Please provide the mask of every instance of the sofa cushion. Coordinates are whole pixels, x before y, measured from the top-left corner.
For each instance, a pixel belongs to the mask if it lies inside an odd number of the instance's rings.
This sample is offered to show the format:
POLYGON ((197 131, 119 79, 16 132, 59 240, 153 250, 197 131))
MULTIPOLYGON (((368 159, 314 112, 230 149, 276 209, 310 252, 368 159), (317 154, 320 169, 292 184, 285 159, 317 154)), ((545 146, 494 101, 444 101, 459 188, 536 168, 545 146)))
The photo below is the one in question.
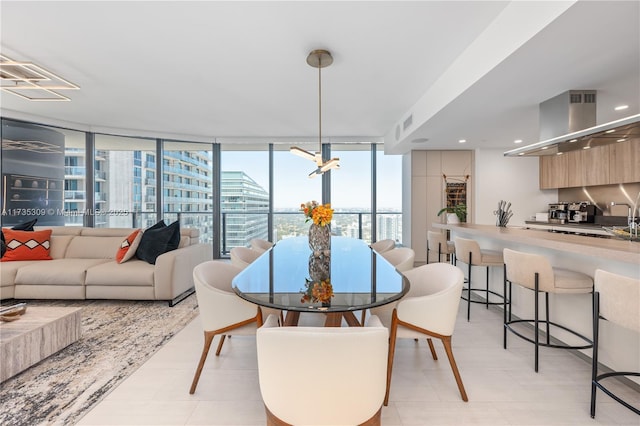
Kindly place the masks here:
POLYGON ((69 245, 65 254, 65 258, 84 259, 115 259, 115 255, 120 246, 124 236, 86 236, 82 235, 73 237, 69 245))
POLYGON ((155 264, 157 257, 164 253, 177 249, 180 241, 180 229, 178 220, 170 225, 166 226, 162 221, 144 231, 140 243, 136 252, 136 257, 151 264, 155 264))
POLYGON ((50 255, 52 259, 60 259, 65 257, 66 251, 70 243, 74 236, 70 235, 57 235, 51 234, 51 240, 50 255))
POLYGON ((118 264, 115 260, 88 268, 85 283, 88 286, 100 285, 105 286, 154 286, 154 274, 155 266, 141 260, 133 259, 125 263, 118 264))
POLYGON ((52 260, 49 253, 51 241, 51 230, 33 231, 22 231, 10 229, 4 230, 6 242, 6 252, 1 261, 3 262, 21 260, 52 260))
POLYGON ((141 230, 137 229, 125 238, 122 242, 116 254, 116 261, 119 263, 123 263, 134 257, 136 251, 141 239, 142 235, 141 230))
POLYGON ((39 263, 39 261, 15 261, 3 263, 0 269, 0 287, 15 286, 15 278, 18 270, 21 268, 34 263, 39 263))
POLYGON ((58 259, 46 262, 36 262, 18 269, 15 279, 15 284, 34 285, 84 285, 87 270, 93 266, 110 261, 107 259, 58 259))

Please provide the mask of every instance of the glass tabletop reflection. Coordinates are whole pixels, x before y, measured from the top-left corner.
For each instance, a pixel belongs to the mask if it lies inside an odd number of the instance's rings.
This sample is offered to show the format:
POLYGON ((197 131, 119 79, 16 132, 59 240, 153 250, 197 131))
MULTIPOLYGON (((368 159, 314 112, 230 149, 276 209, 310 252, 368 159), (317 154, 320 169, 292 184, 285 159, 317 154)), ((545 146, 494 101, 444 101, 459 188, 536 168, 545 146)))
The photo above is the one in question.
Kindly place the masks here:
POLYGON ((309 248, 307 236, 283 239, 279 241, 235 277, 232 283, 234 291, 245 300, 259 305, 288 311, 307 312, 344 312, 361 310, 383 305, 399 299, 409 290, 408 280, 394 268, 391 264, 362 240, 344 237, 331 237, 331 250, 314 252, 309 248), (313 301, 303 300, 306 282, 317 282, 328 279, 332 285, 334 294, 329 304, 313 301))

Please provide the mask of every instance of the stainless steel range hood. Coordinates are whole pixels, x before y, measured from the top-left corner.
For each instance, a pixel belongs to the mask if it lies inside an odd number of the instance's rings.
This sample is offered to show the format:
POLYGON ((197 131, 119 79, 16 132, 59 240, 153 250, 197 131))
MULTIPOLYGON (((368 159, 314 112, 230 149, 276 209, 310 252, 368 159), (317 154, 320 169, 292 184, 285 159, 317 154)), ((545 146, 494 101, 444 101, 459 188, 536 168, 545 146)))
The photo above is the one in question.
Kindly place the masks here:
POLYGON ((596 125, 596 90, 572 90, 563 93, 540 104, 540 142, 521 147, 505 152, 504 156, 533 156, 556 155, 566 152, 600 146, 640 137, 640 114, 635 115, 600 125, 596 125))

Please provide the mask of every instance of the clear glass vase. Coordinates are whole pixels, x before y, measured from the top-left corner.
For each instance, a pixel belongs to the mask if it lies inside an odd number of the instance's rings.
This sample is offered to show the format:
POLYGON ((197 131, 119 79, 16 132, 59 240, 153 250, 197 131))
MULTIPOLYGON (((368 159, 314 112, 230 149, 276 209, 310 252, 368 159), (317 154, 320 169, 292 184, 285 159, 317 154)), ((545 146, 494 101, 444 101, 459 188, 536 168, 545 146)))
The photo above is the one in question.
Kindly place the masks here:
POLYGON ((309 229, 309 244, 310 248, 315 254, 330 250, 331 237, 330 230, 328 225, 323 226, 312 224, 309 229))

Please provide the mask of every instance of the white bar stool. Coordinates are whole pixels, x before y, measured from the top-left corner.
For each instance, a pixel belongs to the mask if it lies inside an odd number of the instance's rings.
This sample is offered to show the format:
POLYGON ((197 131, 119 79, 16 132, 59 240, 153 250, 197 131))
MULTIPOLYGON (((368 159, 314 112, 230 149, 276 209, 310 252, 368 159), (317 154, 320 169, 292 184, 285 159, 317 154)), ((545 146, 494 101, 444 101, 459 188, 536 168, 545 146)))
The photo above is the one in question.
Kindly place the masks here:
POLYGON ((454 260, 455 252, 455 245, 453 241, 448 241, 445 235, 441 232, 432 231, 428 231, 427 238, 427 257, 426 264, 430 263, 429 260, 429 255, 431 251, 437 251, 438 257, 437 263, 442 262, 442 255, 445 254, 445 260, 447 255, 451 256, 449 259, 451 264, 455 264, 454 260))
POLYGON ((480 303, 485 304, 487 309, 489 305, 502 305, 506 299, 504 295, 489 289, 489 268, 495 266, 503 266, 504 262, 502 253, 495 251, 481 249, 476 241, 471 239, 456 237, 454 239, 456 262, 460 261, 468 265, 467 278, 467 287, 463 289, 463 294, 462 299, 467 301, 467 320, 470 321, 470 303, 480 303), (486 284, 485 289, 475 288, 472 286, 471 277, 472 266, 480 266, 486 268, 486 284), (475 300, 471 300, 471 291, 480 291, 485 292, 486 301, 475 300), (490 293, 502 300, 495 302, 490 302, 490 293), (468 291, 466 297, 464 295, 464 290, 468 291))
POLYGON ((593 346, 592 341, 588 338, 565 326, 556 323, 550 320, 549 309, 549 293, 576 294, 592 293, 593 289, 593 279, 589 276, 579 272, 558 268, 553 268, 546 257, 538 254, 520 252, 505 248, 503 252, 504 258, 504 291, 507 295, 507 282, 508 286, 509 303, 505 298, 504 309, 503 347, 507 350, 507 331, 510 331, 522 339, 534 344, 535 350, 534 369, 538 372, 539 346, 563 349, 587 349, 593 346), (534 303, 534 319, 521 319, 513 320, 510 301, 512 283, 533 290, 535 294, 534 303), (550 329, 551 325, 571 333, 587 343, 583 345, 572 345, 561 343, 552 343, 550 329), (519 323, 528 323, 534 326, 534 338, 527 337, 512 326, 519 323), (545 293, 545 319, 541 320, 539 316, 539 293, 545 293), (540 323, 545 324, 545 340, 540 343, 540 323))
POLYGON ((603 319, 636 332, 640 334, 640 279, 634 279, 597 269, 594 275, 594 302, 593 335, 592 378, 591 397, 591 417, 595 418, 596 404, 596 388, 600 389, 616 401, 640 416, 640 409, 633 406, 614 393, 603 384, 603 380, 612 377, 618 377, 631 376, 640 377, 640 372, 612 371, 598 375, 599 320, 603 319))

